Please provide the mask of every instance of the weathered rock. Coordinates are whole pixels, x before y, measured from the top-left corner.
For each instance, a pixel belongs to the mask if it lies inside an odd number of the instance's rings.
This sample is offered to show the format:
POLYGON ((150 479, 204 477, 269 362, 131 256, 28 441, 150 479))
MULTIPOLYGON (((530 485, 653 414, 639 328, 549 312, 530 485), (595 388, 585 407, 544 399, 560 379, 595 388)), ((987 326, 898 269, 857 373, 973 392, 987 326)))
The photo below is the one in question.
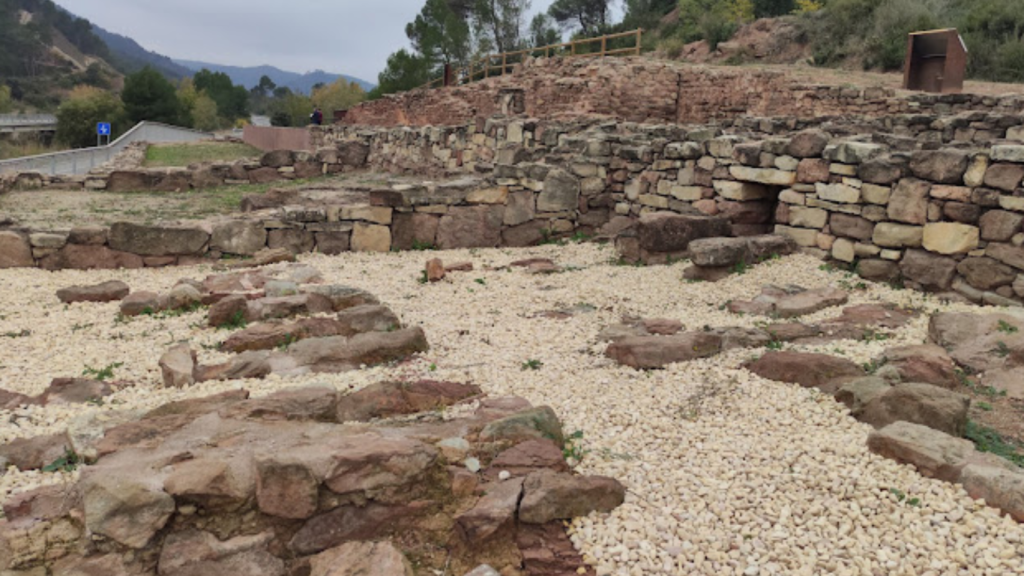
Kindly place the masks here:
POLYGON ((826 287, 799 292, 795 294, 788 294, 778 299, 775 303, 774 310, 781 318, 791 318, 813 313, 830 307, 844 304, 849 300, 846 292, 836 288, 826 287))
POLYGON ((38 470, 56 461, 65 455, 71 446, 66 434, 53 434, 24 438, 18 438, 0 446, 0 458, 22 471, 38 470))
POLYGON ((801 131, 795 134, 791 139, 786 148, 786 153, 796 158, 813 158, 821 155, 830 140, 830 136, 822 130, 814 129, 801 131))
POLYGON ((224 253, 240 255, 252 255, 265 248, 267 241, 267 232, 261 223, 254 221, 247 221, 237 220, 214 225, 210 243, 210 248, 224 253))
POLYGON ((543 524, 553 520, 573 518, 586 515, 594 511, 607 512, 612 510, 623 503, 625 495, 625 487, 615 479, 599 476, 578 476, 546 470, 542 470, 528 475, 523 484, 523 496, 520 504, 519 517, 520 521, 532 524, 543 524))
POLYGON ((110 384, 102 381, 79 378, 57 378, 52 380, 49 386, 36 399, 44 405, 55 404, 84 403, 100 399, 113 393, 114 389, 110 384))
POLYGON ((891 385, 882 378, 872 377, 865 377, 852 380, 842 385, 835 394, 835 399, 850 409, 851 416, 858 418, 863 414, 864 407, 875 397, 889 389, 891 385))
POLYGON ((681 252, 687 249, 691 241, 700 238, 728 236, 731 228, 727 219, 698 215, 685 215, 668 212, 657 212, 643 215, 639 219, 637 232, 641 249, 656 252, 681 252))
POLYGON ((1021 230, 1021 224, 1024 223, 1024 215, 1002 210, 989 210, 982 215, 979 221, 982 240, 996 242, 1008 242, 1017 233, 1021 230))
POLYGON ((159 296, 156 292, 141 291, 131 293, 125 297, 120 304, 119 308, 122 315, 130 317, 137 316, 146 313, 151 313, 157 311, 160 305, 159 300, 159 296))
POLYGON ((864 376, 863 369, 849 360, 828 355, 782 351, 771 351, 755 361, 747 362, 743 367, 766 379, 799 384, 804 387, 815 387, 832 394, 848 380, 864 376))
POLYGON ((9 231, 0 231, 0 269, 6 268, 23 267, 31 267, 35 265, 30 244, 27 238, 15 232, 9 231))
POLYGON ((575 177, 561 169, 551 169, 544 180, 544 186, 537 198, 537 210, 541 212, 557 212, 577 209, 579 205, 580 183, 575 177))
POLYGON ((425 271, 428 282, 438 282, 444 279, 446 272, 443 262, 439 259, 435 258, 427 261, 425 271))
POLYGON ((965 396, 930 384, 914 383, 902 383, 895 386, 874 398, 865 405, 861 420, 876 427, 881 428, 898 421, 905 421, 924 425, 957 437, 962 436, 965 430, 970 399, 965 396))
POLYGON ((560 444, 564 441, 562 426, 554 412, 550 407, 543 406, 524 410, 488 423, 480 434, 481 439, 488 440, 513 440, 550 439, 560 444))
POLYGON ((160 358, 159 363, 165 387, 180 388, 194 384, 196 380, 196 363, 197 354, 185 343, 171 348, 160 358))
POLYGON ((369 421, 373 419, 440 409, 481 394, 480 388, 472 385, 448 382, 422 380, 413 382, 387 382, 372 385, 342 397, 337 404, 336 420, 340 422, 357 421, 369 421))
POLYGON ((414 570, 404 555, 390 542, 383 541, 379 542, 349 542, 323 552, 310 559, 310 569, 309 576, 414 576, 414 570))
POLYGON ((57 296, 60 301, 65 303, 86 302, 108 302, 120 300, 128 296, 130 289, 128 285, 120 281, 110 281, 102 283, 88 286, 74 286, 57 290, 57 296))
POLYGON ((662 368, 671 363, 681 362, 716 355, 721 351, 722 341, 720 336, 703 332, 691 332, 672 336, 637 336, 625 338, 614 342, 607 348, 605 355, 621 364, 640 369, 662 368))
POLYGON ((494 247, 499 244, 501 237, 501 230, 505 207, 494 205, 479 205, 468 207, 452 207, 440 220, 437 232, 437 244, 440 249, 448 249, 482 247, 494 247))
POLYGON ((893 220, 910 224, 924 225, 927 221, 928 198, 931 185, 927 182, 914 179, 902 179, 892 192, 887 209, 888 217, 893 220))
POLYGON ((960 384, 956 372, 956 367, 952 359, 942 347, 930 344, 897 347, 886 350, 882 357, 886 365, 893 366, 898 372, 903 382, 927 383, 951 390, 957 389, 960 384))
POLYGON ((919 284, 926 290, 940 291, 949 290, 956 272, 957 261, 951 258, 940 256, 921 250, 907 250, 903 258, 900 262, 900 270, 905 278, 919 284))
POLYGON ((498 454, 491 462, 486 472, 488 478, 497 478, 501 472, 508 472, 511 477, 518 477, 525 476, 539 469, 549 469, 567 473, 569 469, 561 448, 550 439, 537 439, 524 441, 498 454))
POLYGON ((211 533, 192 530, 171 534, 164 543, 159 559, 158 572, 159 576, 199 576, 209 574, 243 574, 251 576, 285 576, 285 563, 267 550, 269 542, 274 538, 271 532, 250 536, 241 536, 222 541, 211 533))
POLYGON ((960 481, 967 492, 972 498, 982 499, 988 504, 1004 512, 1018 522, 1024 522, 1024 473, 983 465, 969 465, 963 469, 960 481))
POLYGON ((970 441, 955 437, 925 425, 904 421, 898 421, 870 433, 867 444, 870 451, 903 464, 913 465, 924 476, 951 482, 958 481, 969 456, 974 449, 970 441))
POLYGON ((514 523, 520 500, 523 493, 523 478, 518 478, 505 481, 492 486, 476 504, 473 508, 457 516, 456 521, 466 542, 479 542, 486 539, 501 529, 514 523))
POLYGON ((370 149, 369 145, 365 142, 354 140, 348 140, 337 143, 338 157, 338 163, 344 166, 359 168, 366 164, 370 149))
POLYGON ((1024 166, 1014 164, 1002 163, 999 163, 989 166, 985 173, 984 180, 984 186, 1005 191, 1012 192, 1019 187, 1024 176, 1024 166))
POLYGON ((175 510, 174 498, 163 491, 160 480, 148 471, 125 467, 95 466, 84 470, 80 483, 83 499, 85 527, 94 535, 105 536, 120 544, 136 549, 143 549, 158 531, 163 528, 175 510))
POLYGON ((190 310, 201 304, 203 296, 199 290, 190 284, 178 284, 173 287, 169 293, 159 298, 161 308, 169 310, 190 310))
POLYGON ((146 256, 185 255, 199 254, 204 250, 210 238, 209 233, 197 228, 178 228, 155 226, 147 226, 123 222, 117 222, 110 227, 108 243, 111 249, 146 256))
POLYGON ((922 179, 943 184, 961 184, 970 159, 968 153, 958 150, 948 149, 928 151, 919 151, 914 153, 911 158, 910 168, 914 175, 922 179))
POLYGON ((941 254, 964 254, 977 248, 979 243, 979 228, 961 223, 939 222, 925 225, 923 233, 923 247, 927 250, 941 254))
POLYGON ((1001 286, 1011 285, 1019 273, 1012 268, 988 257, 967 257, 957 265, 957 272, 964 277, 971 286, 981 290, 993 290, 1001 286))

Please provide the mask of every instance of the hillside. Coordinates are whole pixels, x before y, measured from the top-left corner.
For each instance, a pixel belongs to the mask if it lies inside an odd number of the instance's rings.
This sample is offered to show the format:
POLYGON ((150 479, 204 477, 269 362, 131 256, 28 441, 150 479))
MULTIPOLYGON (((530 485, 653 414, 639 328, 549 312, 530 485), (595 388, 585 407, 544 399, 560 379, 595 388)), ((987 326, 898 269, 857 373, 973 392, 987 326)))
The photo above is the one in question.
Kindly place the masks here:
POLYGON ((61 9, 49 0, 0 0, 0 76, 11 91, 11 95, 26 109, 53 110, 70 89, 81 83, 108 89, 119 89, 123 80, 122 73, 108 62, 110 53, 105 43, 93 33, 89 21, 74 16, 61 9))
POLYGON ((192 75, 192 70, 176 63, 169 57, 147 50, 138 44, 135 40, 119 34, 113 33, 93 24, 92 29, 97 36, 104 41, 110 51, 112 59, 118 68, 127 73, 134 72, 148 65, 156 69, 170 79, 177 80, 192 75))
POLYGON ((282 70, 272 66, 243 67, 223 65, 197 61, 179 60, 174 60, 175 63, 195 71, 205 68, 211 71, 226 73, 234 83, 250 88, 258 84, 262 76, 266 75, 279 86, 286 86, 294 92, 309 94, 313 86, 319 83, 330 84, 339 78, 343 78, 350 82, 355 82, 368 92, 373 88, 374 84, 361 79, 346 75, 332 74, 319 70, 302 74, 282 70))

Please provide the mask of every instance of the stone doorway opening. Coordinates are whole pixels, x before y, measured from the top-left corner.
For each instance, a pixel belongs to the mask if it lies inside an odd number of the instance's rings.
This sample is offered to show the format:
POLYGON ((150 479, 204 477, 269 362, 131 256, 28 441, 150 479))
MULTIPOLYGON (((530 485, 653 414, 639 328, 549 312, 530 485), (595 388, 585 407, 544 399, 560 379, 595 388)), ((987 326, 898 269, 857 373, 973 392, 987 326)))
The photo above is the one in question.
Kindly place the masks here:
POLYGON ((732 236, 745 237, 773 233, 776 223, 786 223, 785 215, 777 219, 778 210, 785 210, 786 204, 780 206, 779 197, 785 187, 751 182, 721 181, 714 184, 719 196, 718 207, 720 213, 730 220, 732 227, 732 236))

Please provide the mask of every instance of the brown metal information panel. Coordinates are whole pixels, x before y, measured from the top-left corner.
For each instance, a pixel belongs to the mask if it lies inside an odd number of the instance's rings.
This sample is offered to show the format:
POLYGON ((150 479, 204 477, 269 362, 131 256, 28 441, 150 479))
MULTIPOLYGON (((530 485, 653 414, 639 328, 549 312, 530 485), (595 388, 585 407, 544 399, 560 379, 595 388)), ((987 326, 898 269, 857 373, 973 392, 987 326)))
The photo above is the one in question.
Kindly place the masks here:
POLYGON ((904 69, 904 89, 937 93, 958 93, 962 91, 967 61, 968 51, 962 38, 956 29, 944 29, 909 33, 907 52, 904 69))

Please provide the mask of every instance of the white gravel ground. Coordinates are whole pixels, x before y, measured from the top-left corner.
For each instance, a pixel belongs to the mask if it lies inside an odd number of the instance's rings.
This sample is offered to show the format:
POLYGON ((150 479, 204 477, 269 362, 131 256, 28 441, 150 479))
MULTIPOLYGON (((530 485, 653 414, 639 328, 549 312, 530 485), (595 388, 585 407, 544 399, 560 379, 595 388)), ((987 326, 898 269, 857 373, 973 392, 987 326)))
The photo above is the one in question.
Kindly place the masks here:
MULTIPOLYGON (((840 405, 812 390, 763 380, 735 367, 765 350, 741 350, 659 371, 641 372, 612 365, 594 336, 623 315, 676 318, 687 327, 753 325, 764 318, 736 316, 718 308, 727 300, 754 297, 766 283, 794 283, 809 287, 858 283, 843 274, 819 270, 820 262, 802 255, 769 262, 715 284, 682 282, 683 264, 646 268, 615 266, 611 247, 574 245, 519 249, 305 257, 329 282, 359 286, 376 294, 407 323, 425 327, 432 352, 406 364, 335 375, 204 384, 187 390, 161 390, 157 358, 172 343, 188 339, 196 347, 213 345, 227 335, 204 327, 205 312, 163 319, 146 317, 116 324, 117 303, 60 305, 54 291, 68 285, 121 279, 134 289, 167 290, 181 277, 204 278, 209 267, 130 271, 73 271, 5 270, 0 273, 0 388, 38 394, 54 376, 79 376, 86 365, 97 368, 120 362, 114 377, 135 382, 99 406, 53 406, 0 415, 0 441, 63 430, 70 420, 119 410, 149 408, 174 400, 245 386, 257 397, 282 387, 329 382, 344 391, 388 378, 405 377, 473 381, 493 395, 515 394, 557 410, 568 431, 583 431, 581 472, 616 476, 630 488, 626 503, 614 512, 574 521, 571 538, 601 574, 801 574, 872 575, 1024 574, 1024 528, 968 497, 959 487, 923 478, 911 469, 868 453, 865 444, 869 427, 852 420, 840 405), (422 286, 417 280, 426 258, 437 256, 448 262, 473 260, 477 271, 451 274, 443 283, 422 286), (532 256, 550 257, 571 270, 558 274, 533 277, 521 269, 485 270, 532 256), (536 312, 589 304, 597 308, 564 321, 533 317, 536 312), (898 502, 890 487, 919 500, 919 507, 898 502), (539 370, 522 369, 528 359, 544 363, 539 370), (3 334, 31 330, 28 337, 4 338, 3 334)), ((888 341, 788 348, 839 354, 863 363, 890 346, 924 342, 928 316, 921 316, 888 341)), ((944 306, 922 294, 874 285, 853 292, 851 303, 882 301, 934 310, 971 306, 944 306)), ((13 492, 45 482, 71 481, 74 477, 11 471, 0 478, 0 501, 13 492)), ((837 316, 838 307, 803 319, 809 321, 837 316)), ((203 348, 200 360, 208 362, 223 356, 203 348)))

